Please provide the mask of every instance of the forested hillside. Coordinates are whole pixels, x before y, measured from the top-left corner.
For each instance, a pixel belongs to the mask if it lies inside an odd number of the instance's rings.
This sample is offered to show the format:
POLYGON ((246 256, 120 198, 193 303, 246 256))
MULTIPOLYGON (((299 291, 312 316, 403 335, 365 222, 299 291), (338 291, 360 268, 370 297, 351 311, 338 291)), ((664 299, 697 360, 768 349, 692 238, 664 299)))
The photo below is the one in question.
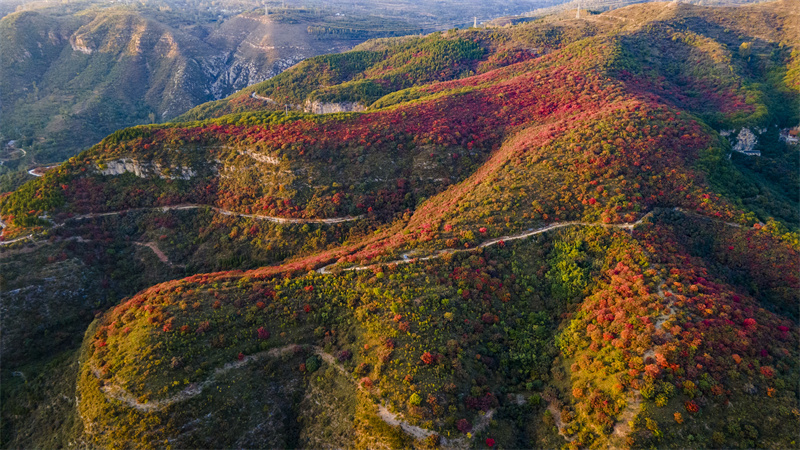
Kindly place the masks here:
POLYGON ((66 5, 15 12, 0 19, 0 159, 0 175, 5 174, 0 190, 6 191, 17 185, 14 171, 24 171, 33 166, 61 162, 87 148, 115 130, 134 125, 167 121, 201 103, 225 97, 238 90, 267 79, 311 56, 348 50, 369 37, 420 33, 420 28, 405 22, 374 17, 354 16, 350 20, 361 20, 366 35, 319 32, 311 28, 322 26, 343 26, 332 11, 319 12, 303 9, 276 9, 267 16, 263 10, 223 16, 190 4, 187 11, 167 11, 144 5, 123 7, 87 4, 81 9, 66 5))
POLYGON ((0 199, 0 291, 3 295, 2 356, 3 444, 15 447, 57 446, 223 448, 235 447, 476 448, 792 448, 798 445, 800 257, 799 147, 778 138, 781 131, 800 123, 800 2, 784 0, 751 6, 715 8, 672 3, 644 3, 578 19, 554 17, 506 28, 459 30, 370 41, 347 53, 314 57, 269 80, 194 109, 170 123, 117 130, 86 151, 0 199), (307 109, 336 107, 342 113, 314 114, 307 109))

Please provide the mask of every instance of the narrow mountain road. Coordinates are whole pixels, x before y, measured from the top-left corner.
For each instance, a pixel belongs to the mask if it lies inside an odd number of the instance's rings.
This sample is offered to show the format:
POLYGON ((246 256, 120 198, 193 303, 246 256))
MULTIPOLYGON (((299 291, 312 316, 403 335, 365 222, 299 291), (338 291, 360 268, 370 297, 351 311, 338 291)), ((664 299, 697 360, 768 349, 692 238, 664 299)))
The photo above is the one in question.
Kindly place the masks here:
MULTIPOLYGON (((134 409, 144 412, 149 412, 165 408, 175 403, 183 401, 198 395, 207 387, 214 383, 220 376, 231 370, 242 367, 251 361, 269 357, 277 357, 300 347, 292 344, 247 356, 239 361, 231 362, 215 370, 207 380, 199 383, 193 383, 180 392, 164 399, 151 401, 141 401, 121 387, 110 384, 106 384, 101 388, 108 398, 119 401, 134 409)), ((364 270, 381 265, 408 263, 438 258, 450 253, 467 252, 501 243, 525 238, 560 228, 571 226, 596 226, 632 230, 655 212, 651 211, 635 222, 618 224, 603 224, 575 221, 552 224, 516 234, 490 239, 471 249, 441 250, 422 258, 409 257, 417 251, 415 249, 402 255, 402 259, 380 264, 350 267, 343 270, 364 270)), ((618 438, 624 438, 630 431, 629 422, 638 414, 642 406, 641 394, 637 391, 633 393, 626 407, 620 415, 612 433, 618 438)), ((393 413, 384 405, 378 405, 378 416, 385 422, 393 426, 399 426, 408 434, 418 439, 422 439, 437 433, 433 431, 412 425, 402 420, 398 414, 393 413)), ((348 370, 336 361, 335 357, 316 346, 307 346, 325 362, 336 368, 345 376, 350 377, 348 370)), ((664 323, 675 314, 670 298, 665 310, 656 320, 655 327, 657 331, 662 329, 664 323)), ((569 441, 575 438, 566 435, 559 411, 552 405, 547 406, 553 416, 560 434, 569 441)), ((473 427, 476 433, 487 427, 495 410, 491 410, 473 427)), ((461 447, 465 443, 464 438, 448 439, 442 437, 442 444, 446 447, 461 447)), ((176 210, 181 209, 191 209, 205 207, 200 205, 178 205, 170 207, 148 209, 176 210)), ((674 210, 692 215, 696 215, 734 227, 743 228, 740 224, 726 222, 674 208, 674 210)), ((79 220, 84 218, 120 214, 125 211, 94 214, 75 217, 68 220, 79 220)), ((163 262, 168 262, 166 255, 147 244, 137 243, 151 248, 163 262)), ((666 296, 663 282, 658 288, 658 296, 665 302, 666 296)), ((649 349, 644 353, 643 358, 654 357, 654 349, 649 349)), ((322 274, 330 273, 331 264, 318 270, 322 274)), ((94 375, 100 379, 100 373, 93 369, 94 375)), ((366 390, 363 386, 357 384, 357 389, 366 390)), ((319 219, 321 220, 342 220, 341 219, 319 219)), ((29 236, 17 240, 33 238, 29 236)))
POLYGON ((380 404, 378 406, 378 416, 386 423, 392 426, 398 426, 407 434, 419 440, 426 438, 437 433, 427 429, 412 425, 399 419, 397 415, 388 410, 384 405, 380 404))
POLYGON ((45 166, 41 166, 35 167, 27 171, 27 173, 35 177, 41 177, 48 171, 57 167, 63 163, 55 163, 57 164, 53 164, 45 166), (41 171, 41 173, 36 173, 37 169, 41 171))
MULTIPOLYGON (((310 219, 288 218, 251 214, 240 213, 208 205, 190 204, 166 206, 158 207, 132 208, 123 210, 103 213, 92 213, 74 216, 66 219, 63 223, 54 224, 55 227, 61 227, 67 222, 125 214, 130 212, 145 211, 151 210, 156 211, 171 211, 201 209, 208 208, 222 215, 256 219, 257 220, 264 220, 281 224, 336 224, 363 219, 364 215, 354 216, 348 216, 324 219, 310 219)), ((0 242, 0 246, 8 245, 28 239, 35 242, 33 233, 27 236, 7 241, 0 242)), ((0 229, 6 228, 6 224, 0 219, 0 229)), ((157 255, 161 258, 157 251, 157 255)))
MULTIPOLYGON (((418 252, 418 250, 412 250, 402 255, 401 259, 388 262, 375 264, 364 266, 356 266, 343 269, 345 271, 357 271, 370 269, 384 265, 410 263, 440 258, 448 254, 464 252, 469 252, 501 243, 525 238, 560 228, 577 225, 582 226, 600 226, 608 228, 615 228, 631 230, 653 214, 653 212, 649 212, 637 221, 633 223, 611 224, 607 224, 573 221, 553 224, 537 229, 532 229, 513 235, 509 235, 491 239, 484 242, 471 249, 453 249, 439 250, 428 256, 420 258, 413 258, 410 256, 418 252)), ((330 268, 338 263, 334 263, 316 270, 321 274, 330 274, 330 268)))
MULTIPOLYGON (((100 388, 107 398, 118 401, 138 411, 147 413, 164 409, 172 405, 192 398, 201 394, 203 390, 215 383, 221 376, 232 370, 244 367, 248 363, 266 358, 276 358, 304 347, 296 344, 291 344, 247 356, 240 360, 228 363, 215 370, 209 378, 204 381, 191 384, 178 393, 163 399, 150 401, 146 400, 142 401, 120 386, 107 383, 100 388)), ((393 413, 383 405, 379 403, 377 414, 386 423, 393 426, 399 426, 406 433, 416 439, 424 439, 432 435, 439 434, 434 431, 413 425, 403 420, 400 415, 393 413)), ((335 368, 346 377, 352 378, 350 372, 336 360, 335 356, 324 351, 320 346, 305 346, 325 362, 335 368)), ((496 410, 492 409, 482 416, 472 431, 476 433, 487 427, 496 410)), ((442 447, 462 448, 466 445, 465 437, 452 439, 448 439, 442 436, 442 447)), ((102 379, 102 374, 95 368, 91 368, 93 374, 97 379, 102 379)), ((354 381, 358 390, 367 391, 360 383, 354 381)))
MULTIPOLYGON (((179 402, 187 400, 198 395, 207 387, 214 383, 218 378, 231 370, 243 367, 251 361, 261 359, 268 357, 272 358, 277 357, 294 350, 297 346, 294 344, 247 356, 241 360, 229 363, 221 367, 216 369, 208 379, 199 383, 193 383, 179 393, 164 399, 149 401, 141 401, 135 397, 129 392, 120 386, 105 383, 101 389, 105 393, 107 397, 121 402, 132 408, 142 412, 150 412, 162 409, 179 402)), ((93 374, 99 379, 101 379, 101 375, 96 369, 92 369, 93 374)))
POLYGON ((117 211, 102 213, 92 213, 76 216, 66 219, 66 221, 82 220, 86 219, 117 215, 133 212, 150 210, 157 211, 171 211, 201 209, 208 208, 222 215, 248 218, 252 218, 258 220, 267 220, 275 223, 288 224, 334 224, 358 220, 364 217, 363 215, 355 216, 348 216, 324 219, 311 219, 287 218, 254 214, 248 214, 236 212, 213 206, 196 204, 179 205, 155 207, 133 208, 117 211))
POLYGON ((152 250, 156 256, 162 263, 166 264, 171 267, 186 267, 183 265, 173 264, 169 259, 167 255, 159 248, 155 242, 150 242, 144 243, 138 242, 134 242, 134 244, 139 246, 146 247, 152 250))
POLYGON ((712 221, 718 222, 728 226, 739 228, 743 228, 743 225, 737 223, 724 221, 710 217, 691 211, 676 206, 673 210, 691 216, 707 220, 712 221))
POLYGON ((253 91, 250 96, 251 98, 265 102, 272 105, 287 107, 293 110, 299 110, 303 111, 304 109, 302 105, 292 104, 282 104, 269 97, 267 97, 260 95, 253 91))
POLYGON ((256 93, 257 92, 252 92, 251 95, 252 98, 255 99, 266 102, 270 104, 277 104, 277 102, 272 99, 268 97, 262 96, 256 93))
POLYGON ((33 238, 35 237, 33 236, 35 235, 31 234, 26 236, 6 241, 4 241, 0 242, 0 246, 9 245, 10 245, 14 243, 26 240, 30 240, 35 242, 33 238))

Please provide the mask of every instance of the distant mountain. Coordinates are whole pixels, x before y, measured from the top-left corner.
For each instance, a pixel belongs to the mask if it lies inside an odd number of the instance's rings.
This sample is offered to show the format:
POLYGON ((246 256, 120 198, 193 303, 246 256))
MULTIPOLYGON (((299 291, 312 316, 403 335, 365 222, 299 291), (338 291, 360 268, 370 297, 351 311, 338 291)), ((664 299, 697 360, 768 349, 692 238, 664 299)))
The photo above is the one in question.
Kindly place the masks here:
MULTIPOLYGON (((266 17, 263 12, 236 15, 218 24, 208 22, 189 27, 172 27, 165 18, 147 12, 118 7, 114 8, 89 8, 73 14, 59 15, 56 10, 46 9, 13 13, 0 20, 0 146, 13 139, 15 147, 26 149, 26 157, 19 159, 5 157, 0 171, 65 160, 117 129, 135 124, 159 122, 172 118, 198 104, 224 97, 244 87, 267 79, 308 57, 347 50, 368 37, 329 32, 311 33, 308 27, 335 24, 335 18, 303 10, 277 10, 266 17)), ((402 22, 365 18, 376 36, 418 32, 402 22)))
MULTIPOLYGON (((585 14, 596 14, 602 12, 621 8, 625 6, 642 3, 646 3, 653 0, 568 0, 558 2, 557 4, 542 6, 523 13, 512 16, 500 17, 486 22, 488 26, 500 26, 508 24, 524 22, 547 16, 551 16, 569 11, 572 15, 577 15, 578 8, 585 14)), ((681 0, 680 3, 707 6, 733 6, 760 3, 765 0, 681 0)), ((675 0, 676 4, 680 0, 675 0)))
POLYGON ((0 328, 2 443, 6 447, 347 448, 791 448, 797 445, 800 374, 800 160, 789 130, 800 123, 800 1, 784 0, 756 5, 712 8, 678 3, 639 4, 588 16, 558 15, 520 25, 371 40, 348 52, 313 57, 270 79, 191 110, 173 122, 125 128, 0 199, 0 328))

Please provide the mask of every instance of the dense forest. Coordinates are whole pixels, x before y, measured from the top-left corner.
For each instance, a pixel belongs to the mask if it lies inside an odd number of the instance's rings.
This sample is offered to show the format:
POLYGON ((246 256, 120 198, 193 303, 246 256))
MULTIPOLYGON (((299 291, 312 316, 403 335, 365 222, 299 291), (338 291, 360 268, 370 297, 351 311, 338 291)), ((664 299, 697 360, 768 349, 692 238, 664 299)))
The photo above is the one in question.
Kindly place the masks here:
POLYGON ((792 448, 798 445, 800 257, 800 149, 778 136, 800 122, 799 2, 782 0, 753 6, 714 8, 668 3, 634 5, 580 19, 558 16, 502 28, 457 30, 369 41, 349 52, 313 57, 277 76, 218 101, 199 106, 173 122, 125 128, 0 199, 0 291, 2 295, 2 443, 10 447, 173 447, 522 448, 792 448), (362 110, 327 114, 305 113, 306 103, 359 104, 362 110), (746 144, 760 156, 735 151, 746 144))

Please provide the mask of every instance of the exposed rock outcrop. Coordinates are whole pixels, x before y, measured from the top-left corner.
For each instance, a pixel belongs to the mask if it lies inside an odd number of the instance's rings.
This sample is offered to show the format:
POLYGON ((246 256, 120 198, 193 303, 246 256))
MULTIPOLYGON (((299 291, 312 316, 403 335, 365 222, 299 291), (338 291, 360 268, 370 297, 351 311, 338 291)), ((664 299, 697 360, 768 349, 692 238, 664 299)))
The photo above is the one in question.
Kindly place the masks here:
POLYGON ((272 156, 259 154, 253 151, 249 150, 236 150, 241 155, 246 155, 259 162, 276 165, 280 164, 280 159, 276 157, 272 156))
POLYGON ((82 40, 83 39, 78 38, 73 38, 69 40, 72 50, 78 52, 89 55, 94 51, 82 40))
POLYGON ((306 112, 317 114, 322 114, 346 112, 361 112, 366 111, 366 107, 356 102, 326 103, 307 100, 304 106, 305 113, 306 112))
MULTIPOLYGON (((755 149, 755 148, 758 143, 758 138, 750 128, 743 128, 737 133, 732 130, 724 130, 719 133, 721 135, 729 138, 733 144, 732 151, 741 153, 750 156, 761 156, 761 152, 755 149), (736 133, 736 138, 731 137, 736 133)), ((766 130, 755 128, 756 132, 762 133, 766 130)))
POLYGON ((163 166, 157 163, 140 162, 132 159, 118 159, 98 164, 97 168, 100 173, 104 175, 119 175, 130 172, 141 178, 156 177, 164 179, 180 179, 187 180, 197 175, 196 171, 189 167, 181 166, 163 166))

